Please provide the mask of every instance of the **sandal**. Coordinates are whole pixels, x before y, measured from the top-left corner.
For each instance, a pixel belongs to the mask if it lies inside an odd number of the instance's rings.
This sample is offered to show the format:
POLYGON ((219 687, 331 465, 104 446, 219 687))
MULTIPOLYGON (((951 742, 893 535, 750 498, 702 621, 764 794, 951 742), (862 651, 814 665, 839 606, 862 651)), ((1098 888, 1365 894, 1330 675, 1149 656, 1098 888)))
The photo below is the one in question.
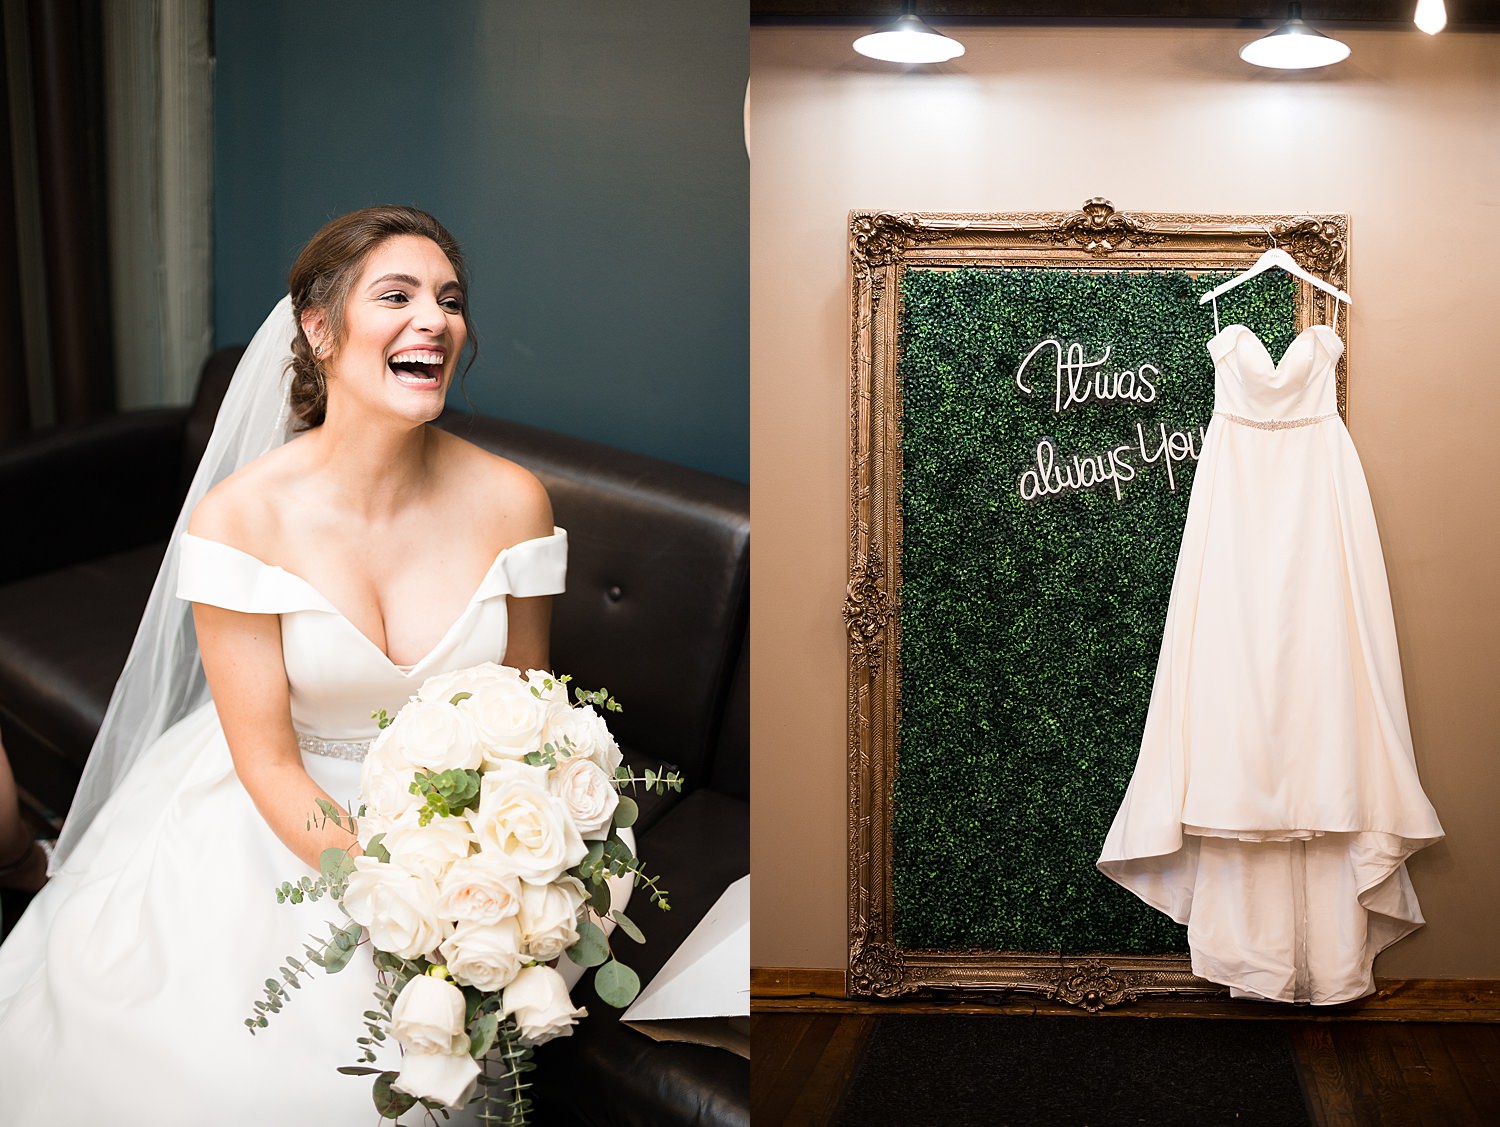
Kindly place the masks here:
POLYGON ((23 854, 15 860, 0 865, 0 888, 9 889, 34 894, 46 883, 54 842, 43 839, 29 841, 23 854), (38 853, 41 863, 38 872, 38 853))

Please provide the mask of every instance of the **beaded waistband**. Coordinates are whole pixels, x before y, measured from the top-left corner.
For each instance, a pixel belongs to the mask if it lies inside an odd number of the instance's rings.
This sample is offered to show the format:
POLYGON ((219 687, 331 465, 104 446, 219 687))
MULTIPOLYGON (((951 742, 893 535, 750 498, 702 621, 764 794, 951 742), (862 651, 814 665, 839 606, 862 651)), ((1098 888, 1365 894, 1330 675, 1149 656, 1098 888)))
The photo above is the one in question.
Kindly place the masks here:
POLYGON ((1337 417, 1336 413, 1310 417, 1280 420, 1265 420, 1251 419, 1220 411, 1214 411, 1215 415, 1237 424, 1263 430, 1280 430, 1298 428, 1312 425, 1337 417))
POLYGON ((298 745, 303 752, 352 761, 363 761, 373 740, 331 740, 302 733, 298 733, 298 745))

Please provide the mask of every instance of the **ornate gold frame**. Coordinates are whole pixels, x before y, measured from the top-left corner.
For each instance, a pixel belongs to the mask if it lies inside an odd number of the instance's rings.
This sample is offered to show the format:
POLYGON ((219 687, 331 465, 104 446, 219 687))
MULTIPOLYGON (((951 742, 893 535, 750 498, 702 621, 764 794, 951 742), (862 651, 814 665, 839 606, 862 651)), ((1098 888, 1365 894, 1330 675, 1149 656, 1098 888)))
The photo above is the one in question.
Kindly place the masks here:
MULTIPOLYGON (((892 940, 892 797, 898 754, 900 685, 901 425, 897 370, 900 276, 911 265, 934 268, 974 265, 1070 269, 1244 269, 1275 241, 1305 268, 1347 291, 1349 222, 1348 215, 1201 215, 1119 212, 1105 199, 1093 198, 1076 211, 985 214, 901 214, 863 210, 850 213, 852 284, 849 578, 844 613, 848 634, 848 994, 886 998, 935 993, 975 997, 1028 991, 1093 1011, 1153 994, 1217 993, 1221 989, 1191 974, 1188 958, 901 949, 892 940)), ((1327 319, 1331 298, 1303 282, 1296 327, 1327 319)), ((1347 418, 1347 348, 1338 373, 1338 410, 1347 418)))

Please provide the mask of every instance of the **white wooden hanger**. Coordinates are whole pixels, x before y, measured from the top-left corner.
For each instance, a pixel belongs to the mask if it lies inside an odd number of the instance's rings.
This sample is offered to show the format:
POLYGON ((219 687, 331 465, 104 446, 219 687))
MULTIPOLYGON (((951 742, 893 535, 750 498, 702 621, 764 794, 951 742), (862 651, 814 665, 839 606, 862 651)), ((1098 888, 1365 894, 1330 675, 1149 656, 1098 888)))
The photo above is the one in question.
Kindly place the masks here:
POLYGON ((1348 294, 1303 269, 1289 254, 1278 246, 1274 246, 1262 254, 1252 266, 1219 286, 1200 296, 1200 305, 1213 300, 1230 290, 1273 267, 1278 267, 1295 276, 1332 295, 1340 301, 1352 305, 1352 300, 1348 294))

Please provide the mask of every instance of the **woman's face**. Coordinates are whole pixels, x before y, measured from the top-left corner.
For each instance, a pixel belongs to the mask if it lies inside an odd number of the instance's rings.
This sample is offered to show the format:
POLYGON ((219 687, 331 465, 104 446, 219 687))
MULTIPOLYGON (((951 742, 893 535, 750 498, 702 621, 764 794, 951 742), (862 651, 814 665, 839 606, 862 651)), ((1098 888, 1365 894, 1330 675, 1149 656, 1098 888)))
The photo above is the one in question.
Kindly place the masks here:
POLYGON ((343 339, 328 358, 330 416, 359 404, 421 424, 438 417, 468 333, 463 314, 465 297, 451 263, 438 245, 425 237, 405 235, 391 238, 373 249, 346 302, 343 339))

